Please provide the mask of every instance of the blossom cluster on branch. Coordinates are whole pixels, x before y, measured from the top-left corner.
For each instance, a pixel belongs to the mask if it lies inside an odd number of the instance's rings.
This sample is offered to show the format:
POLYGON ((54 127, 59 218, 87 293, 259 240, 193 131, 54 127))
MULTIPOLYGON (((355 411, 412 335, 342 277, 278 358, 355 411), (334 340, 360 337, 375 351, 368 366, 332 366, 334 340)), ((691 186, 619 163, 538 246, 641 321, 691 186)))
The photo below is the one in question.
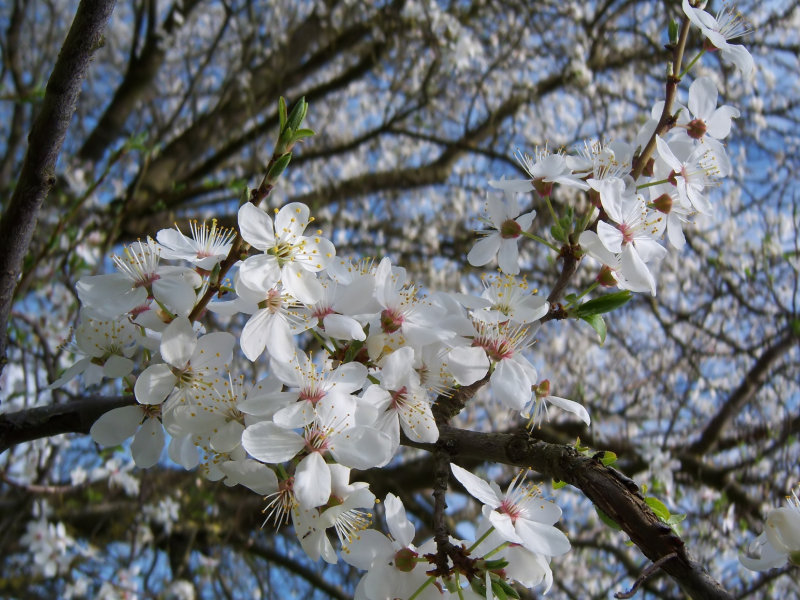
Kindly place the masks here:
MULTIPOLYGON (((111 257, 118 272, 81 278, 76 287, 83 309, 70 346, 83 357, 52 384, 55 389, 82 374, 86 385, 119 377, 134 394, 137 404, 111 410, 94 423, 90 435, 101 446, 117 446, 132 438, 130 450, 137 467, 150 468, 160 460, 166 442, 171 461, 228 486, 242 485, 265 498, 267 521, 292 523, 300 544, 311 559, 336 563, 339 558, 366 571, 355 598, 520 597, 511 584, 551 587, 550 558, 570 551, 569 539, 556 526, 562 511, 519 473, 506 491, 454 464, 452 474, 485 507, 473 542, 451 538, 414 545, 415 528, 398 498, 389 494, 383 504, 391 539, 370 528, 377 500, 365 482, 351 482, 351 470, 386 466, 393 460, 404 436, 415 443, 436 443, 440 434, 432 406, 485 379, 501 409, 516 412, 531 426, 541 426, 550 404, 590 424, 592 419, 582 404, 550 394, 551 381, 542 379, 528 357, 541 323, 554 319, 583 319, 605 339, 604 315, 624 305, 635 292, 657 293, 651 266, 668 253, 664 239, 678 251, 687 243, 683 231, 694 215, 713 213, 709 192, 733 171, 723 143, 739 110, 719 104, 714 81, 701 76, 689 87, 687 107, 673 101, 682 72, 668 71, 673 96, 656 104, 634 141, 587 143, 572 154, 545 148, 517 158, 529 178, 490 180, 481 237, 467 257, 476 268, 497 260, 500 273, 483 277, 481 294, 427 292, 387 257, 354 261, 338 256, 333 243, 314 227, 309 207, 295 201, 275 210, 274 217, 260 207, 289 164, 293 145, 314 133, 301 127, 308 106, 302 100, 289 115, 282 101, 280 135, 263 183, 246 196, 238 212, 238 232, 192 222, 189 237, 177 228, 161 231, 111 257), (558 259, 579 261, 586 255, 598 263, 595 283, 582 293, 562 296, 567 283, 545 299, 520 274, 518 243, 528 237, 558 259), (552 219, 551 240, 530 233, 537 212, 522 209, 530 193, 546 205, 552 219), (228 332, 207 332, 200 321, 205 312, 246 321, 238 339, 228 332), (231 369, 235 352, 252 362, 269 365, 269 373, 254 383, 231 369), (550 200, 556 185, 583 192, 582 199, 558 214, 550 200), (330 528, 339 540, 339 554, 327 532, 330 528)), ((749 77, 753 60, 744 48, 727 41, 746 32, 742 22, 727 12, 713 17, 683 1, 684 12, 709 40, 702 52, 718 50, 749 77)), ((775 511, 753 549, 764 547, 762 560, 741 559, 747 568, 765 568, 795 560, 794 518, 775 511)), ((685 46, 686 35, 670 44, 685 46)))

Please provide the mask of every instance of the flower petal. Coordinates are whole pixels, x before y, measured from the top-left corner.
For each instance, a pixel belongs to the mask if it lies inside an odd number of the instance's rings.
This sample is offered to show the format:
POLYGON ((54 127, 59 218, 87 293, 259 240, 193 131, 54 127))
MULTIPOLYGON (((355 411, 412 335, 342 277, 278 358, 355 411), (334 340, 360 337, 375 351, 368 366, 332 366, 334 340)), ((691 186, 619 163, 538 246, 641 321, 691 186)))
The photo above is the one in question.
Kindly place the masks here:
POLYGON ((486 481, 463 468, 457 465, 451 463, 451 469, 453 474, 456 478, 465 488, 470 494, 481 502, 493 508, 499 507, 502 501, 491 487, 486 481))
POLYGON ((93 440, 102 446, 116 446, 121 444, 136 433, 144 414, 141 406, 134 405, 117 408, 110 411, 101 416, 91 427, 90 434, 93 440))
POLYGON ((139 468, 149 468, 155 465, 159 460, 164 446, 165 438, 165 433, 162 425, 156 418, 147 418, 137 432, 131 445, 131 453, 134 461, 139 468))
POLYGON ((299 463, 295 472, 294 492, 302 508, 308 510, 327 503, 330 497, 331 485, 330 471, 322 455, 318 452, 312 452, 299 463))

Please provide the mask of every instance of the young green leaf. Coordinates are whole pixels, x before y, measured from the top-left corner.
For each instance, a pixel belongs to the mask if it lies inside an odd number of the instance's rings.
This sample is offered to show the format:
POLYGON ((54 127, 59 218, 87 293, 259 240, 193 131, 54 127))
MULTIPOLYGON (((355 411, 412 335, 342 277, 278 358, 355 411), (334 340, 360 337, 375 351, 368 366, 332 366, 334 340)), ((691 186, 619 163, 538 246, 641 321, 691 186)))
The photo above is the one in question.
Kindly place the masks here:
POLYGON ((653 511, 659 518, 666 522, 670 517, 670 512, 668 508, 661 501, 654 497, 644 497, 645 502, 653 511))
POLYGON ((615 530, 621 531, 621 529, 609 516, 596 506, 595 505, 595 509, 601 521, 606 525, 611 528, 615 530))
POLYGON ((603 346, 606 338, 607 330, 605 322, 603 318, 599 315, 587 315, 589 316, 578 317, 582 320, 586 322, 595 329, 598 334, 600 338, 600 345, 603 346))

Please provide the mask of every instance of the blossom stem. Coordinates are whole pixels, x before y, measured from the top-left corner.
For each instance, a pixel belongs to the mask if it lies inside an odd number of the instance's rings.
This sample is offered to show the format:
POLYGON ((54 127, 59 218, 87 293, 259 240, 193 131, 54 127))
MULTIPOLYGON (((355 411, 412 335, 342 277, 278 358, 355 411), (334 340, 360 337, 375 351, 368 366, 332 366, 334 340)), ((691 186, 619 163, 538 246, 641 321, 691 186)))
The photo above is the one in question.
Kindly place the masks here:
POLYGON ((460 600, 465 600, 464 598, 463 591, 461 585, 460 579, 460 575, 459 571, 455 571, 455 579, 456 587, 459 599, 460 600))
POLYGON ((511 542, 506 541, 497 547, 485 554, 483 556, 484 559, 492 556, 509 546, 511 542))
POLYGON ((409 598, 408 600, 415 600, 422 592, 426 587, 435 581, 436 576, 430 576, 409 598))
POLYGON ((543 239, 535 235, 528 232, 522 231, 522 235, 529 238, 541 243, 545 245, 554 251, 559 252, 559 248, 543 239))
POLYGON ((174 320, 177 316, 167 309, 165 305, 157 299, 154 298, 156 302, 161 309, 169 318, 174 320))
POLYGON ((482 542, 496 529, 492 526, 477 540, 467 549, 467 553, 471 552, 482 542))
POLYGON ((637 186, 637 190, 646 188, 658 185, 669 183, 669 179, 665 179, 663 180, 662 180, 651 182, 637 186))
POLYGON ((316 330, 312 328, 311 331, 312 335, 315 337, 322 347, 329 355, 333 355, 335 353, 329 349, 326 345, 322 337, 318 334, 316 330))
POLYGON ((558 218, 557 218, 551 203, 549 195, 544 197, 546 203, 550 213, 555 223, 558 223, 558 218))
POLYGON ((595 282, 591 285, 582 293, 575 299, 575 303, 596 288, 599 284, 599 282, 595 282))
POLYGON ((679 74, 679 79, 682 79, 684 76, 692 67, 706 51, 705 47, 696 55, 683 71, 679 74))

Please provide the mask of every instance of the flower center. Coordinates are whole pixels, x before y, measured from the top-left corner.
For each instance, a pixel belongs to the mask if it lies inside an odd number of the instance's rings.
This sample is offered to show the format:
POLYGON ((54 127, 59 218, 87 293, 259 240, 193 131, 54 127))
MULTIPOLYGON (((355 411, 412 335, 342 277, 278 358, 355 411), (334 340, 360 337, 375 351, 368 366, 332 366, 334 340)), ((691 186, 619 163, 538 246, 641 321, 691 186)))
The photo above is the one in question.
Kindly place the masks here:
POLYGON ((397 332, 401 328, 404 321, 404 316, 393 309, 384 309, 381 313, 381 326, 384 332, 385 333, 389 334, 397 332))
POLYGON ((516 221, 512 219, 508 219, 502 223, 499 230, 502 239, 515 239, 520 237, 522 229, 520 225, 516 221))

